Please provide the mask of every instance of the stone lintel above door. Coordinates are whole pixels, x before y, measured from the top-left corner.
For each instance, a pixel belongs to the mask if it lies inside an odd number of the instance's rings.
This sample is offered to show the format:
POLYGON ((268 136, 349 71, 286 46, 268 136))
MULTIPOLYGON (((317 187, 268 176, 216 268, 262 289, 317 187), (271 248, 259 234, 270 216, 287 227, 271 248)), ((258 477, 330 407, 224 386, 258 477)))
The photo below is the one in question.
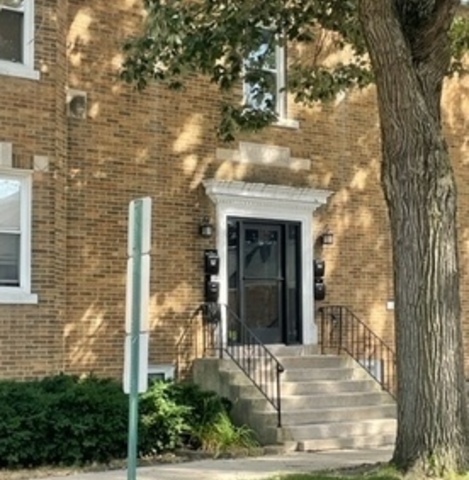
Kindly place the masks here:
POLYGON ((311 162, 309 159, 292 157, 290 148, 273 145, 261 144, 250 142, 239 142, 239 146, 238 150, 225 149, 221 148, 216 150, 216 158, 219 160, 231 161, 246 164, 254 164, 275 167, 287 168, 294 171, 305 170, 310 170, 311 166, 311 162))

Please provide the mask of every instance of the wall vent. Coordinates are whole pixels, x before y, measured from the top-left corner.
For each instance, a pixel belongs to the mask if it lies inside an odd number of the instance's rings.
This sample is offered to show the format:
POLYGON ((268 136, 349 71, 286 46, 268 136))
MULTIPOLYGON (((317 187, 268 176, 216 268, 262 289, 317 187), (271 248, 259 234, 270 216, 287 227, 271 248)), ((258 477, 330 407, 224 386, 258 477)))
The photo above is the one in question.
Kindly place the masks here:
POLYGON ((67 98, 66 102, 67 110, 67 116, 71 118, 80 119, 84 120, 87 116, 87 93, 84 91, 73 89, 69 89, 67 92, 67 98))

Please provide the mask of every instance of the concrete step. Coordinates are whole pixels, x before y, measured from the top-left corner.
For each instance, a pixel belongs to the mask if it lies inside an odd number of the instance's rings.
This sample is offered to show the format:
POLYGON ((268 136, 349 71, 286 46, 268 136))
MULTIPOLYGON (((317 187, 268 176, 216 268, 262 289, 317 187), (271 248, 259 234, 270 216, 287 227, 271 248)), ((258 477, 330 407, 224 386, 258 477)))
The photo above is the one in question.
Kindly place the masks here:
MULTIPOLYGON (((381 392, 380 386, 373 380, 341 380, 337 381, 299 382, 281 382, 281 393, 282 397, 289 396, 295 396, 326 395, 344 393, 354 393, 381 392)), ((253 397, 257 396, 258 388, 244 375, 241 377, 230 376, 231 385, 237 396, 246 397, 253 397)), ((272 382, 263 382, 267 392, 274 394, 276 391, 276 383, 272 382)))
MULTIPOLYGON (((395 419, 397 414, 396 407, 394 403, 379 405, 372 405, 350 409, 349 407, 322 408, 307 410, 292 411, 282 412, 282 425, 286 426, 293 425, 300 425, 332 422, 330 423, 349 421, 357 421, 371 419, 395 419)), ((261 411, 253 413, 259 425, 276 426, 277 422, 277 414, 273 411, 261 411)))
POLYGON ((297 345, 289 346, 282 344, 276 344, 272 345, 267 345, 267 347, 271 353, 278 357, 285 356, 297 356, 312 355, 316 355, 320 354, 320 350, 319 346, 315 345, 297 345))
POLYGON ((354 366, 353 360, 349 357, 345 356, 328 355, 330 356, 322 355, 305 355, 303 356, 281 356, 277 357, 280 362, 285 368, 287 370, 299 368, 313 368, 317 369, 324 368, 337 368, 350 367, 354 366))
POLYGON ((281 377, 283 382, 302 382, 307 381, 330 380, 366 379, 370 378, 368 374, 363 369, 350 366, 351 367, 335 368, 298 368, 285 371, 281 377))
MULTIPOLYGON (((290 346, 283 344, 271 344, 269 345, 265 345, 266 349, 276 357, 281 356, 293 356, 318 355, 320 354, 320 348, 316 345, 294 345, 290 346)), ((237 355, 241 355, 247 351, 253 352, 254 354, 258 351, 257 347, 235 346, 230 346, 229 348, 232 353, 237 355)))
POLYGON ((382 435, 371 435, 342 438, 317 439, 300 441, 297 444, 296 451, 316 451, 333 450, 356 449, 360 449, 384 446, 392 446, 395 442, 395 434, 384 434, 382 435))
MULTIPOLYGON (((313 369, 354 367, 355 365, 351 358, 343 356, 302 355, 304 356, 280 356, 276 357, 279 363, 284 367, 286 371, 294 369, 313 369)), ((238 368, 235 362, 245 365, 249 364, 250 368, 264 370, 270 370, 277 367, 277 363, 268 357, 263 357, 251 356, 245 357, 241 354, 238 356, 234 356, 230 365, 227 366, 226 369, 234 369, 238 368)))
POLYGON ((282 411, 330 407, 350 407, 385 404, 390 402, 390 398, 388 394, 380 391, 374 392, 349 392, 327 395, 317 394, 305 396, 301 395, 282 396, 282 411))
POLYGON ((321 424, 301 425, 285 426, 279 430, 279 442, 294 440, 299 441, 308 440, 336 438, 342 438, 384 435, 395 435, 396 431, 397 423, 395 419, 374 419, 372 420, 364 420, 352 422, 320 423, 321 424))
POLYGON ((322 394, 329 394, 347 392, 361 392, 380 391, 381 389, 378 383, 371 379, 358 380, 338 380, 334 381, 328 380, 319 381, 291 382, 281 382, 281 389, 282 395, 297 395, 322 394))
MULTIPOLYGON (((395 438, 396 424, 396 406, 392 398, 358 365, 349 357, 333 355, 323 356, 311 354, 311 350, 300 347, 287 347, 280 345, 272 348, 286 370, 280 375, 282 399, 282 429, 277 428, 278 416, 275 410, 248 378, 232 360, 225 359, 217 364, 217 371, 225 388, 221 392, 233 400, 233 416, 239 424, 247 424, 255 431, 258 438, 264 445, 282 443, 285 450, 323 450, 343 448, 361 448, 392 444, 395 438)), ((250 358, 251 365, 260 367, 255 374, 256 379, 268 387, 269 393, 275 396, 277 390, 275 370, 259 358, 250 358)), ((238 352, 246 353, 245 349, 238 352)))
MULTIPOLYGON (((387 393, 379 392, 358 392, 323 395, 318 394, 310 395, 298 395, 282 396, 282 412, 288 412, 302 410, 309 410, 317 408, 336 407, 357 407, 388 404, 390 403, 390 397, 387 393)), ((239 401, 250 404, 252 409, 256 411, 265 411, 270 409, 263 398, 255 397, 249 397, 245 396, 239 401)))

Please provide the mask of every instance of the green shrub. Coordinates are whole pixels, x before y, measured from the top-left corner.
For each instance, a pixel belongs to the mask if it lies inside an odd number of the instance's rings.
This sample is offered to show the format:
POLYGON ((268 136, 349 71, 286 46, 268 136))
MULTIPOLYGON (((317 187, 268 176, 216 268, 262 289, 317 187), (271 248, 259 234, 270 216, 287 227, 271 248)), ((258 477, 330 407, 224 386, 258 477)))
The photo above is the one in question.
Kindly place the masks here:
POLYGON ((63 463, 68 464, 96 462, 105 462, 113 458, 122 458, 127 454, 128 399, 119 383, 110 379, 99 379, 95 377, 87 377, 67 387, 57 395, 54 395, 51 404, 53 421, 49 423, 48 438, 54 439, 54 450, 49 452, 48 463, 63 463))
POLYGON ((232 405, 228 399, 218 396, 215 392, 202 390, 197 385, 190 383, 178 383, 158 381, 152 385, 147 393, 143 395, 140 405, 141 420, 140 439, 140 449, 142 454, 170 450, 182 445, 217 452, 232 447, 242 447, 249 448, 257 445, 249 429, 245 427, 234 427, 229 415, 232 405))
POLYGON ((209 423, 203 424, 193 430, 193 435, 198 439, 200 446, 203 450, 218 453, 221 451, 225 451, 231 448, 252 448, 258 446, 257 442, 254 438, 253 433, 248 427, 244 426, 238 427, 234 425, 226 412, 221 412, 209 423))
POLYGON ((190 406, 177 402, 174 396, 174 387, 177 384, 158 381, 151 385, 148 391, 142 395, 139 408, 140 418, 139 443, 139 449, 142 455, 167 450, 172 450, 181 445, 183 436, 189 429, 189 425, 187 420, 192 410, 190 406))
POLYGON ((42 393, 34 384, 28 383, 24 384, 11 382, 0 382, 0 467, 20 465, 25 466, 39 465, 45 462, 47 458, 46 432, 49 421, 50 410, 48 406, 49 399, 44 397, 42 393))
POLYGON ((184 414, 186 431, 182 430, 183 437, 186 445, 195 448, 201 448, 207 451, 219 452, 233 447, 249 448, 257 446, 251 430, 246 427, 236 427, 228 416, 233 404, 227 399, 219 396, 215 392, 202 390, 199 386, 191 383, 172 383, 168 385, 167 394, 177 405, 184 405, 188 408, 184 414))
MULTIPOLYGON (((38 380, 24 382, 0 381, 0 467, 28 467, 41 465, 78 464, 107 461, 114 458, 123 458, 127 455, 128 396, 123 393, 121 384, 114 380, 90 376, 83 378, 67 375, 59 375, 38 380)), ((228 415, 231 403, 212 392, 203 391, 194 384, 159 381, 153 384, 147 392, 141 396, 139 408, 139 450, 142 455, 172 450, 182 445, 219 451, 229 446, 251 446, 253 441, 247 428, 238 429, 232 425, 228 415)))
POLYGON ((119 383, 109 379, 99 379, 92 376, 83 379, 73 376, 60 375, 42 380, 23 382, 0 381, 0 466, 5 467, 24 466, 28 467, 46 464, 79 464, 96 461, 104 462, 112 458, 125 457, 127 441, 127 400, 119 383))
POLYGON ((172 383, 171 392, 172 397, 178 404, 187 405, 191 409, 187 419, 189 425, 191 429, 214 422, 217 417, 220 413, 230 413, 233 404, 227 399, 222 397, 212 391, 206 391, 201 389, 198 385, 188 382, 172 383))

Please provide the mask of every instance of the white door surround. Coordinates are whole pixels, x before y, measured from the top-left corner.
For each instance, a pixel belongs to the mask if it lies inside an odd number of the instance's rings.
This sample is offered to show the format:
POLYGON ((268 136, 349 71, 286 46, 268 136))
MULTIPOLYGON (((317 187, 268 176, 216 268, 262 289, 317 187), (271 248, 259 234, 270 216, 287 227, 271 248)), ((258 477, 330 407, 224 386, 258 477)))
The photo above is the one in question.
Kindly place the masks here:
POLYGON ((258 219, 299 222, 301 226, 302 272, 302 301, 303 323, 302 332, 303 344, 317 344, 318 340, 317 328, 314 322, 313 273, 313 213, 317 208, 326 203, 332 191, 276 185, 210 179, 203 182, 207 194, 216 207, 217 247, 220 258, 220 269, 218 281, 220 282, 220 303, 227 304, 228 298, 227 271, 227 223, 228 217, 253 218, 258 219))

